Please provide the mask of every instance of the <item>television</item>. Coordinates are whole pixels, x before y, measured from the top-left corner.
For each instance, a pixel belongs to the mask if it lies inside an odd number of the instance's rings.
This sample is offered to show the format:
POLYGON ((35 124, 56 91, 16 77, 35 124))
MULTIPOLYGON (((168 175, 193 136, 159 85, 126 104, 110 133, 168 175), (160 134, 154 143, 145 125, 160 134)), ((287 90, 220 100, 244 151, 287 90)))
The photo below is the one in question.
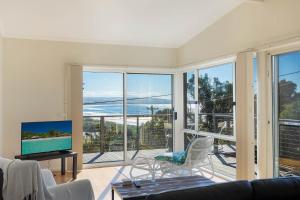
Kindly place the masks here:
POLYGON ((66 151, 72 149, 72 120, 67 120, 65 121, 58 121, 36 122, 25 122, 21 123, 21 155, 28 155, 41 153, 52 152, 66 151))

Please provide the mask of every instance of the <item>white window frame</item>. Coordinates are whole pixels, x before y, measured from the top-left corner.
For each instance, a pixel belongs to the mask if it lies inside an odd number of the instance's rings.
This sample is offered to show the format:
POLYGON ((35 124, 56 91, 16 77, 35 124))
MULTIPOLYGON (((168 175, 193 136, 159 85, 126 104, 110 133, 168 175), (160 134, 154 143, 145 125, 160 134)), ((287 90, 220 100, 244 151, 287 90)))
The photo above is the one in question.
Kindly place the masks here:
POLYGON ((267 156, 265 159, 266 165, 266 172, 265 176, 270 178, 278 175, 277 169, 275 169, 278 156, 279 154, 278 149, 279 151, 278 144, 278 129, 275 123, 279 122, 278 121, 278 111, 276 107, 278 104, 278 100, 276 97, 278 93, 278 88, 275 88, 272 86, 277 85, 273 82, 277 80, 277 72, 275 72, 273 62, 273 58, 278 55, 300 51, 300 45, 299 42, 289 43, 280 46, 276 46, 268 49, 266 49, 267 55, 267 65, 269 77, 268 78, 268 83, 270 92, 268 94, 268 101, 272 103, 263 111, 269 113, 269 126, 267 134, 267 140, 265 145, 267 149, 265 149, 267 156))
MULTIPOLYGON (((127 112, 127 98, 127 74, 133 73, 150 74, 172 75, 172 94, 173 92, 172 99, 173 107, 177 112, 176 108, 179 106, 176 104, 181 103, 176 101, 175 96, 178 96, 179 90, 174 87, 175 83, 175 77, 178 73, 178 69, 171 67, 148 67, 126 66, 120 66, 98 65, 83 65, 83 69, 82 72, 92 72, 115 73, 119 73, 123 74, 123 87, 124 107, 123 112, 124 118, 123 116, 124 130, 124 160, 120 161, 116 161, 100 163, 85 164, 85 168, 106 167, 112 166, 129 165, 133 162, 128 156, 127 147, 127 112)), ((173 149, 176 149, 176 140, 180 132, 178 131, 177 126, 179 120, 173 120, 173 149)))
MULTIPOLYGON (((182 67, 182 75, 185 73, 194 71, 195 83, 195 92, 194 90, 195 95, 195 99, 198 103, 198 80, 199 70, 204 69, 211 68, 224 64, 232 63, 234 64, 233 75, 233 96, 235 96, 235 86, 236 88, 235 81, 235 68, 236 56, 228 56, 224 58, 215 59, 211 61, 201 63, 193 65, 190 65, 182 67)), ((183 128, 183 134, 188 133, 195 135, 204 136, 213 136, 214 138, 231 141, 236 141, 236 137, 235 128, 234 129, 233 134, 232 136, 222 135, 215 133, 207 132, 198 130, 199 116, 198 111, 199 113, 199 105, 197 102, 196 108, 197 112, 195 114, 195 128, 194 130, 188 129, 183 128)), ((233 108, 233 120, 235 120, 235 105, 233 108)))

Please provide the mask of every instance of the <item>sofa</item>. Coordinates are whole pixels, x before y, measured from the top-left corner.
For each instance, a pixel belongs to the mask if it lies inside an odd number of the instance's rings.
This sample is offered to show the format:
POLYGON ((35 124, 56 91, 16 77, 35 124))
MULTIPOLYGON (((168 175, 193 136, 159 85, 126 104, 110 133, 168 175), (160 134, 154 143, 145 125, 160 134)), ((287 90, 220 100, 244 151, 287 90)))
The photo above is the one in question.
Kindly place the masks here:
MULTIPOLYGON (((10 174, 3 172, 9 170, 3 170, 0 166, 0 200, 8 198, 14 200, 21 200, 24 198, 15 198, 15 193, 18 193, 15 185, 17 185, 20 190, 24 190, 22 189, 25 188, 24 183, 27 185, 27 176, 29 181, 28 185, 41 185, 37 188, 41 191, 43 199, 50 200, 94 200, 94 193, 91 184, 89 180, 79 180, 63 184, 57 185, 51 171, 47 169, 40 169, 39 165, 37 161, 22 161, 18 162, 15 162, 14 161, 15 165, 5 165, 10 167, 10 174), (9 178, 6 185, 7 198, 4 197, 3 186, 5 177, 9 178), (35 170, 33 169, 37 169, 37 171, 40 176, 28 176, 28 174, 22 172, 27 172, 31 175, 36 174, 30 172, 35 170), (14 180, 20 180, 17 184, 12 184, 8 187, 9 179, 11 183, 14 180)), ((4 163, 7 162, 13 163, 11 160, 7 159, 0 158, 0 162, 4 163)), ((23 199, 33 199, 31 196, 32 192, 23 199)))
POLYGON ((236 181, 230 182, 211 185, 202 187, 180 190, 164 192, 162 193, 149 195, 146 199, 149 200, 300 200, 300 177, 283 177, 285 178, 264 179, 249 181, 236 181))

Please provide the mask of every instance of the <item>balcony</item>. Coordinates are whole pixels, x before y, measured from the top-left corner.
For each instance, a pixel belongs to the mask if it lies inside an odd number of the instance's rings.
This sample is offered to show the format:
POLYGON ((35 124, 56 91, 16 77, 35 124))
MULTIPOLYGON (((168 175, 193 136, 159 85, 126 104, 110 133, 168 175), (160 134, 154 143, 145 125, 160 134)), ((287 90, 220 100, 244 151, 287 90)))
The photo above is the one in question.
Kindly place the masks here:
MULTIPOLYGON (((123 115, 107 115, 105 116, 84 116, 83 145, 83 160, 84 164, 93 164, 124 160, 124 126, 123 115)), ((156 114, 154 115, 128 115, 127 120, 127 157, 131 159, 140 156, 147 156, 151 157, 158 154, 169 151, 172 151, 173 143, 172 114, 156 114)), ((215 143, 212 157, 216 172, 224 175, 228 177, 235 178, 236 164, 236 160, 235 156, 236 151, 235 142, 232 138, 232 126, 233 118, 231 114, 217 114, 210 115, 202 113, 199 117, 201 117, 202 126, 205 131, 198 132, 198 136, 204 136, 208 134, 213 134, 215 138, 215 143), (208 126, 209 121, 213 122, 213 125, 211 124, 212 129, 204 128, 208 126), (205 120, 206 116, 213 116, 210 121, 205 120)), ((185 131, 185 148, 188 144, 192 139, 194 134, 185 131)))
POLYGON ((280 120, 279 121, 279 150, 278 154, 279 158, 279 174, 282 176, 290 176, 295 175, 299 176, 300 174, 300 140, 300 120, 282 119, 280 120))
MULTIPOLYGON (((120 161, 124 161, 124 147, 125 143, 124 136, 124 120, 123 115, 108 115, 104 116, 84 116, 83 137, 83 162, 86 164, 101 163, 105 162, 120 161)), ((127 157, 131 159, 135 158, 137 156, 149 156, 154 155, 168 151, 172 151, 173 143, 172 114, 157 114, 153 115, 127 115, 127 157)))

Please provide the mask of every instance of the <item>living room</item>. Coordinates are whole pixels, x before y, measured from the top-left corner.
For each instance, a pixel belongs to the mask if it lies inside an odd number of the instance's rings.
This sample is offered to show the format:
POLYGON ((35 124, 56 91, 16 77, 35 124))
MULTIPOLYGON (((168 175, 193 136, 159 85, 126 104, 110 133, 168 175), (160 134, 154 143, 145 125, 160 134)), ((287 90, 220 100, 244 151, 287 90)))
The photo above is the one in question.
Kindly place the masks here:
POLYGON ((173 0, 153 1, 149 0, 53 1, 30 0, 25 2, 14 0, 0 0, 0 167, 2 174, 0 199, 17 199, 18 194, 23 199, 144 199, 250 199, 247 195, 265 179, 274 182, 274 186, 266 189, 283 198, 299 198, 300 154, 300 27, 299 20, 300 0, 173 0), (231 196, 240 186, 245 196, 231 196), (33 177, 38 179, 37 183, 27 184, 33 177), (281 180, 293 182, 293 186, 281 182, 281 180), (25 189, 31 190, 30 194, 24 194, 25 189), (218 191, 229 188, 224 194, 218 191))

